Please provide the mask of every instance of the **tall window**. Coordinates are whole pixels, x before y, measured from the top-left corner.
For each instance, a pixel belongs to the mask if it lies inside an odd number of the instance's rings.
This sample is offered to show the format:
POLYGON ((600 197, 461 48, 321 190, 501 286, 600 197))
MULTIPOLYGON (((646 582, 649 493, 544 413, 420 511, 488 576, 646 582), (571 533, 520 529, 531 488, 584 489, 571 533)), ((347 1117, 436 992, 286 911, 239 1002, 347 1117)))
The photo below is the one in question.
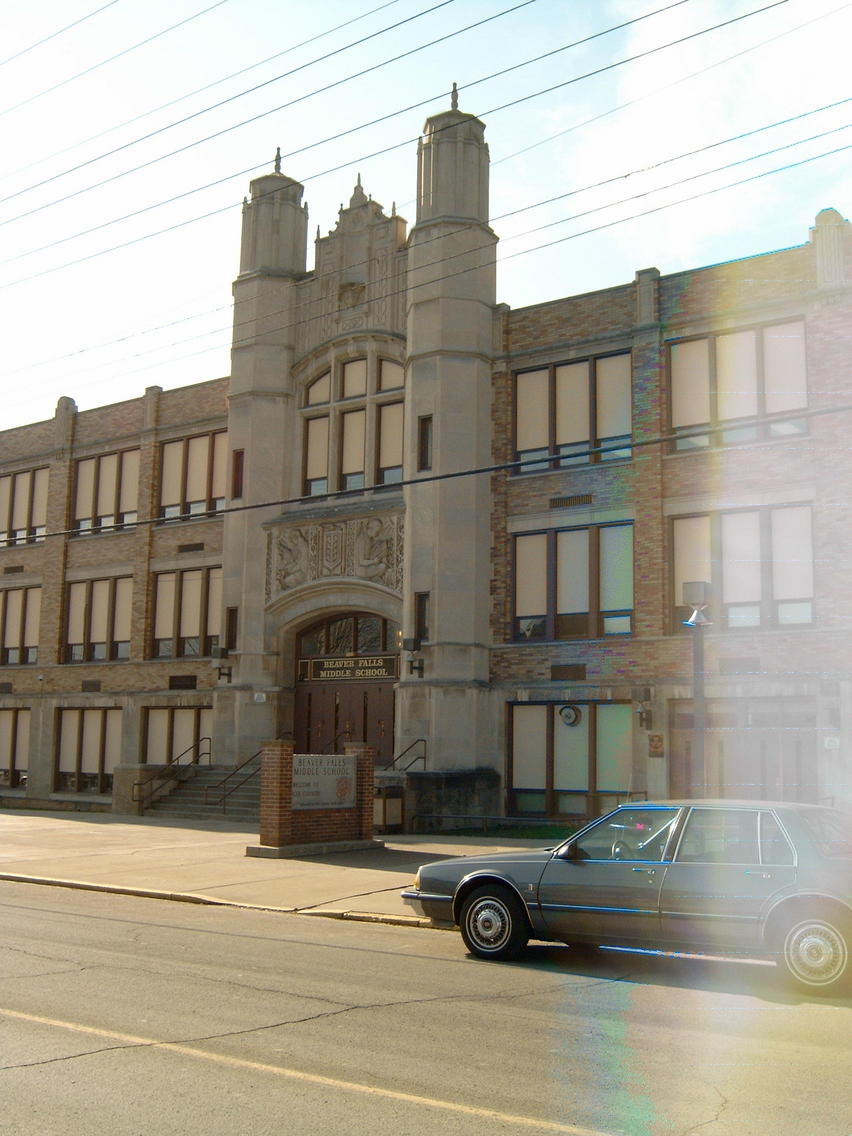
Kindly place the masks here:
POLYGON ((677 451, 800 434, 806 430, 806 419, 795 417, 795 412, 807 408, 805 332, 802 320, 783 323, 670 343, 670 410, 672 430, 682 435, 674 444, 677 451))
POLYGON ((514 638, 523 641, 537 641, 594 638, 605 635, 627 634, 632 631, 633 609, 633 525, 629 523, 519 535, 515 539, 514 584, 514 638))
POLYGON ((41 597, 41 587, 0 590, 0 665, 12 665, 33 664, 38 661, 41 597))
POLYGON ((525 473, 589 463, 629 458, 632 426, 631 379, 631 356, 627 353, 600 357, 518 373, 515 377, 516 458, 542 459, 520 467, 518 472, 525 473), (604 452, 588 455, 588 449, 604 446, 604 452))
POLYGON ((24 708, 0 709, 0 786, 17 787, 25 785, 27 779, 30 727, 30 710, 24 708))
POLYGON ((161 460, 160 517, 170 520, 211 514, 224 509, 225 499, 227 463, 227 432, 198 435, 163 444, 161 460))
POLYGON ((612 807, 633 787, 632 738, 633 716, 630 704, 624 703, 552 704, 516 704, 511 706, 509 790, 511 812, 550 815, 594 815, 612 807))
POLYGON ((145 713, 145 740, 144 761, 149 764, 169 764, 178 759, 184 764, 200 761, 205 758, 209 759, 213 712, 211 707, 170 708, 148 708, 145 713))
POLYGON ((130 654, 130 644, 132 581, 130 577, 77 581, 68 585, 65 662, 108 661, 127 660, 130 654))
POLYGON ((80 793, 105 793, 111 790, 114 766, 121 762, 122 714, 121 709, 65 709, 60 712, 55 786, 57 790, 80 793))
POLYGON ((120 528, 134 524, 137 519, 139 468, 139 449, 134 449, 77 461, 76 469, 74 528, 78 533, 89 533, 120 528))
POLYGON ((402 479, 403 457, 403 405, 400 395, 404 379, 403 367, 393 361, 361 358, 347 361, 320 375, 306 387, 303 401, 304 433, 303 491, 306 496, 317 496, 340 490, 356 490, 375 485, 397 483, 402 479))
POLYGON ((155 605, 154 634, 152 654, 155 658, 210 657, 219 646, 220 627, 222 604, 222 569, 217 567, 185 570, 158 574, 155 578, 155 605))
POLYGON ((690 614, 683 605, 683 583, 693 581, 707 581, 723 627, 734 628, 805 625, 812 623, 814 594, 811 508, 808 504, 748 509, 675 518, 672 523, 674 628, 680 630, 680 620, 690 614))
POLYGON ((0 476, 0 547, 32 543, 43 540, 46 529, 46 516, 49 469, 45 467, 34 470, 0 476))

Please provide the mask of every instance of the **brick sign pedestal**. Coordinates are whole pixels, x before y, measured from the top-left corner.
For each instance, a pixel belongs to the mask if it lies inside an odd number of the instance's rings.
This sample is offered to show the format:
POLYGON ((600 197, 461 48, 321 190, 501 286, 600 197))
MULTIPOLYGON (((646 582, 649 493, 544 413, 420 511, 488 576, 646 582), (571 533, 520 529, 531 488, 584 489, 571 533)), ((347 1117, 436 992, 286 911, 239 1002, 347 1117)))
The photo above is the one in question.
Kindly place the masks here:
POLYGON ((280 858, 383 847, 383 841, 373 840, 374 769, 375 749, 365 744, 347 743, 342 755, 294 755, 292 742, 268 743, 262 750, 260 829, 259 844, 245 849, 248 856, 280 858))

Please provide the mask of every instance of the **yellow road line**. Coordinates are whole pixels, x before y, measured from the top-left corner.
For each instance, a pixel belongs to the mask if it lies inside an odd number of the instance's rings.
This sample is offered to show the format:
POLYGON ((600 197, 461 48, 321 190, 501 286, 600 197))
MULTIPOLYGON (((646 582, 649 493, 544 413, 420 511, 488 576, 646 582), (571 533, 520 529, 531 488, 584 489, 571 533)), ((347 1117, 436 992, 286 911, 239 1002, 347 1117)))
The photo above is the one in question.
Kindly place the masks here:
POLYGON ((566 1136, 611 1136, 611 1134, 567 1124, 467 1105, 438 1098, 432 1098, 367 1084, 326 1076, 284 1066, 267 1064, 214 1053, 184 1043, 174 1043, 32 1014, 0 1007, 0 1017, 7 1017, 30 1023, 82 1033, 127 1045, 142 1046, 173 1052, 231 1068, 263 1073, 347 1092, 376 1097, 400 1103, 438 1109, 454 1114, 511 1124, 518 1127, 562 1134, 566 1136))

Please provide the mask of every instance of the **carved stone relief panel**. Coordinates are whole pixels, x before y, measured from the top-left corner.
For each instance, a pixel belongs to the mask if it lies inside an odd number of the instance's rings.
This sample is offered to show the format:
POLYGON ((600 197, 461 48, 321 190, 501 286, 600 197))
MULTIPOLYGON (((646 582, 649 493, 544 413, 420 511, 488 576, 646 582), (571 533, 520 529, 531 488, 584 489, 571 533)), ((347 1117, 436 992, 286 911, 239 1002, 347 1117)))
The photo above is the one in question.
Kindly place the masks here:
POLYGON ((371 514, 342 520, 296 524, 281 523, 270 530, 267 537, 267 567, 266 598, 268 602, 293 589, 313 581, 332 578, 347 578, 373 582, 401 594, 403 555, 403 518, 401 514, 371 514))

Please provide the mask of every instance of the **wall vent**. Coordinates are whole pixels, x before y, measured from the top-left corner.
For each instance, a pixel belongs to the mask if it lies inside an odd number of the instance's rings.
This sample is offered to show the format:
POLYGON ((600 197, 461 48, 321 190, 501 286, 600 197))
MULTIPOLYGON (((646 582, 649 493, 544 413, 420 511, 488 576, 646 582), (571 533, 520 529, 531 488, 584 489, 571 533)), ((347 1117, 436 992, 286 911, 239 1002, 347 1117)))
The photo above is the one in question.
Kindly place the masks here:
POLYGON ((586 678, 586 664, 569 664, 565 665, 551 665, 551 681, 584 681, 586 678))
POLYGON ((195 690, 197 687, 197 676, 193 675, 171 675, 169 678, 169 690, 195 690))
POLYGON ((24 571, 24 566, 22 565, 5 566, 3 570, 4 575, 11 575, 25 572, 24 571))
POLYGON ((200 552, 204 550, 205 546, 203 542, 199 542, 195 543, 190 543, 179 545, 177 550, 179 554, 186 553, 200 552))
POLYGON ((12 683, 10 682, 2 682, 0 685, 0 694, 12 694, 13 690, 12 683))
POLYGON ((97 693, 101 691, 101 680, 87 679, 86 680, 82 680, 81 689, 83 693, 97 693))
POLYGON ((592 494, 579 494, 579 495, 556 497, 550 499, 550 508, 568 508, 589 505, 593 504, 593 498, 592 494))

